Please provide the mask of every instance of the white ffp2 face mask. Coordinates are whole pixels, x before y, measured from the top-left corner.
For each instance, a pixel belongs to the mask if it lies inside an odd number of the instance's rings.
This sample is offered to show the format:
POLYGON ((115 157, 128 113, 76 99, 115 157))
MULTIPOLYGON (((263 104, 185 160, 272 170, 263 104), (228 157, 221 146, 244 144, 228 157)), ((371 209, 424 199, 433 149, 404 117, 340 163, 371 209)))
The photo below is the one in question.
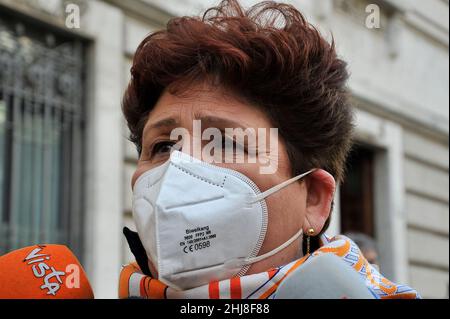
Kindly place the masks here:
POLYGON ((150 259, 157 269, 159 280, 174 288, 182 290, 200 286, 209 282, 244 275, 252 263, 262 260, 273 255, 288 246, 302 234, 301 228, 296 234, 283 244, 270 252, 257 256, 265 237, 268 219, 267 207, 264 198, 312 172, 312 170, 288 180, 262 193, 254 182, 239 172, 209 164, 178 151, 173 151, 167 162, 142 174, 136 181, 133 191, 133 216, 140 239, 150 259))

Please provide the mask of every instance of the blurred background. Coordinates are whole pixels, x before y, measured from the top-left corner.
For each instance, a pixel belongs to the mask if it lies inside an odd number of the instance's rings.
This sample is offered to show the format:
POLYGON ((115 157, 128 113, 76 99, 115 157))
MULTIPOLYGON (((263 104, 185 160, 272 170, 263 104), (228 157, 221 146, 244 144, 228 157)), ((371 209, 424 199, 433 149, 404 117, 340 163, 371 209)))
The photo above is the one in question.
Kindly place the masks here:
MULTIPOLYGON (((134 51, 145 35, 162 28, 173 16, 199 14, 206 8, 218 4, 218 0, 0 0, 0 255, 17 248, 37 243, 66 243, 77 255, 85 267, 97 298, 116 298, 120 266, 133 259, 122 234, 123 225, 135 229, 131 216, 131 193, 130 180, 136 164, 137 154, 132 144, 127 141, 127 129, 121 113, 121 98, 128 80, 134 51)), ((329 39, 334 36, 339 54, 349 63, 351 78, 349 84, 357 115, 357 143, 348 161, 348 174, 345 182, 339 186, 329 235, 348 232, 364 234, 375 240, 380 270, 391 280, 411 285, 427 298, 449 298, 449 0, 285 0, 297 7, 329 39)), ((245 7, 259 1, 241 1, 245 7)))

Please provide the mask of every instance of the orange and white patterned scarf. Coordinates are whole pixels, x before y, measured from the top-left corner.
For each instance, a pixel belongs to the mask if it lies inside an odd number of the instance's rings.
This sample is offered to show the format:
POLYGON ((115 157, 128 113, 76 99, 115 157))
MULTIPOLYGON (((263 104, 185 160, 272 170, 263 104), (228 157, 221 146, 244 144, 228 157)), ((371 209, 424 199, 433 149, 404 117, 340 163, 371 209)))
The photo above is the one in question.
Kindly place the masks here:
POLYGON ((292 272, 309 259, 325 253, 332 253, 341 258, 356 270, 363 279, 369 291, 378 299, 404 298, 405 299, 420 298, 418 292, 408 286, 396 284, 383 277, 374 266, 368 263, 355 243, 346 236, 340 235, 330 238, 323 234, 320 238, 321 247, 311 254, 307 255, 284 266, 273 268, 265 272, 213 282, 202 286, 182 291, 171 288, 154 278, 144 275, 136 263, 132 263, 122 267, 119 282, 119 298, 179 299, 271 299, 275 297, 276 291, 281 282, 292 272))

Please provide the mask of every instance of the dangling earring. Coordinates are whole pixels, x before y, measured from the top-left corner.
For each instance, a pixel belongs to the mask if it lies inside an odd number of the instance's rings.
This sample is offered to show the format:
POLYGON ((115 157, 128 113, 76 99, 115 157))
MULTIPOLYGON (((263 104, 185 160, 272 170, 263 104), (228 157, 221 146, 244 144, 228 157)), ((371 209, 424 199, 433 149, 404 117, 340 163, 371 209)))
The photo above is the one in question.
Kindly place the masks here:
POLYGON ((311 229, 308 229, 307 242, 307 256, 310 252, 310 238, 314 233, 315 232, 313 228, 309 228, 311 229))

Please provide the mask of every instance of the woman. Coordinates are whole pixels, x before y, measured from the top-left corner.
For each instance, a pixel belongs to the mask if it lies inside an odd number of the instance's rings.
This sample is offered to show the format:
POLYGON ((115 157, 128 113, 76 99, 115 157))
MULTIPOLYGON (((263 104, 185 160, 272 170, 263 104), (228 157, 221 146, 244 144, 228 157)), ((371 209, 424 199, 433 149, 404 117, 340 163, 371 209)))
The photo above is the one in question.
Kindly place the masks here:
POLYGON ((130 138, 139 152, 138 166, 132 179, 133 195, 133 212, 137 233, 123 229, 137 262, 122 268, 119 297, 178 298, 273 298, 280 283, 293 271, 309 260, 325 253, 334 253, 358 272, 374 296, 378 298, 417 298, 418 294, 408 287, 391 283, 366 261, 354 243, 343 235, 330 238, 324 235, 329 223, 336 183, 343 180, 345 160, 352 140, 352 110, 348 101, 346 63, 337 57, 334 44, 330 44, 291 5, 263 2, 245 11, 235 0, 228 0, 207 11, 202 18, 186 17, 171 19, 166 29, 150 35, 144 39, 137 49, 131 70, 132 78, 124 95, 123 110, 131 133, 130 138), (246 130, 248 134, 238 141, 236 136, 229 137, 229 128, 246 130), (211 147, 211 137, 221 136, 221 148, 211 147), (191 150, 191 143, 209 151, 191 150), (239 158, 237 150, 244 151, 239 158))

